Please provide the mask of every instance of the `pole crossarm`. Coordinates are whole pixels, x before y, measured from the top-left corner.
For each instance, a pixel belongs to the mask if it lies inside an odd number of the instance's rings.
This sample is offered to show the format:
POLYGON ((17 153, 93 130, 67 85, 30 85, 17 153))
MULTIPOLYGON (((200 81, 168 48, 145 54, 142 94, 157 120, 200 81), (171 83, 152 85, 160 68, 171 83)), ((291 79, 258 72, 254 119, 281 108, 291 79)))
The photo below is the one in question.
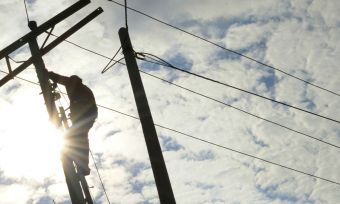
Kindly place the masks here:
POLYGON ((57 24, 73 14, 74 13, 86 6, 86 5, 90 3, 90 0, 80 0, 60 13, 55 16, 49 20, 42 24, 34 30, 23 36, 2 50, 0 52, 0 60, 7 56, 17 49, 24 45, 24 44, 28 43, 28 41, 34 38, 35 38, 47 30, 53 27, 57 24))
MULTIPOLYGON (((96 17, 103 12, 103 8, 99 7, 87 16, 56 39, 49 44, 43 48, 42 47, 41 52, 42 56, 49 52, 63 41, 66 39, 85 25, 96 17)), ((29 59, 15 69, 9 74, 4 77, 0 80, 0 87, 2 86, 10 80, 15 76, 21 72, 33 63, 32 57, 29 58, 29 59)), ((39 28, 38 26, 37 31, 39 28)))

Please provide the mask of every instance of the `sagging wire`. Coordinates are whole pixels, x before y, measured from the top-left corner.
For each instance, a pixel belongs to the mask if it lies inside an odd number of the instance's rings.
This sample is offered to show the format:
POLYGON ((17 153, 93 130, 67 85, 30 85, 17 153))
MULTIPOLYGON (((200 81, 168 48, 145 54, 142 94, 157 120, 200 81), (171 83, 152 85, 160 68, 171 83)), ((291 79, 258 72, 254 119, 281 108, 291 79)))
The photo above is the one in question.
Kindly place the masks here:
POLYGON ((24 3, 26 15, 27 23, 29 23, 30 22, 28 13, 27 9, 26 0, 24 0, 24 3))
MULTIPOLYGON (((110 65, 110 64, 115 58, 118 54, 119 52, 122 48, 122 46, 120 46, 120 47, 114 55, 110 60, 106 66, 105 66, 101 72, 102 74, 104 73, 112 67, 118 63, 123 59, 125 58, 122 58, 116 61, 114 64, 110 65)), ((124 1, 125 18, 125 26, 128 31, 128 26, 127 11, 127 0, 124 1)), ((125 41, 126 40, 122 41, 125 42, 125 41)), ((124 42, 123 44, 125 44, 124 42)))
MULTIPOLYGON (((253 155, 242 152, 238 150, 233 149, 210 141, 199 138, 171 128, 161 125, 155 123, 155 126, 174 132, 193 139, 221 148, 233 152, 252 158, 259 160, 263 162, 293 171, 294 171, 301 174, 325 181, 335 184, 340 186, 340 182, 339 182, 321 177, 317 176, 313 174, 307 173, 303 171, 290 167, 277 163, 258 157, 253 155)), ((115 109, 104 106, 97 104, 97 106, 116 113, 138 120, 139 120, 139 118, 135 116, 125 113, 122 112, 115 109)))
MULTIPOLYGON (((207 39, 195 34, 183 29, 176 26, 170 24, 157 18, 156 18, 145 13, 130 7, 126 7, 129 9, 133 11, 151 19, 169 27, 179 31, 187 34, 195 38, 199 39, 208 43, 212 45, 220 48, 224 50, 242 57, 252 61, 263 66, 267 67, 267 68, 275 70, 279 72, 302 82, 309 85, 337 96, 340 96, 340 94, 316 84, 310 82, 294 75, 289 73, 288 72, 271 65, 265 63, 246 55, 234 50, 225 47, 219 44, 207 39)), ((108 0, 108 1, 124 7, 125 5, 113 0, 108 0)))
POLYGON ((125 25, 127 30, 128 30, 128 26, 127 13, 127 0, 124 1, 125 15, 125 25))
POLYGON ((177 67, 164 60, 157 56, 149 53, 142 52, 143 55, 148 56, 159 61, 160 63, 164 63, 164 66, 177 70, 202 79, 209 81, 240 91, 269 101, 275 103, 306 113, 325 119, 334 122, 340 125, 340 121, 336 119, 313 112, 307 110, 293 105, 288 104, 284 102, 280 101, 249 91, 217 80, 201 75, 191 72, 182 68, 177 67))
POLYGON ((118 60, 114 60, 115 58, 118 54, 122 48, 122 46, 120 46, 120 47, 113 56, 107 64, 103 69, 101 72, 102 74, 104 73, 112 67, 123 59, 125 58, 121 58, 121 59, 117 61, 118 60), (112 61, 116 61, 115 62, 113 65, 109 66, 112 61))
POLYGON ((103 189, 104 193, 109 204, 110 204, 110 200, 109 200, 105 187, 100 174, 99 171, 99 170, 95 161, 95 159, 91 150, 90 148, 90 153, 96 169, 98 175, 103 189))

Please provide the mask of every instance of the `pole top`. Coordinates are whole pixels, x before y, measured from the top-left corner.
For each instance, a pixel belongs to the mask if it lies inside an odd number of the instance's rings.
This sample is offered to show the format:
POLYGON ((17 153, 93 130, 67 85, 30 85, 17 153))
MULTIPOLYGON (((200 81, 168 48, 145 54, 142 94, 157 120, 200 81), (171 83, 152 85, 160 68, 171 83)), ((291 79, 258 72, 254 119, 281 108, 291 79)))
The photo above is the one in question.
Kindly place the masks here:
POLYGON ((36 29, 37 27, 37 22, 35 21, 29 21, 28 24, 28 26, 32 31, 36 29))

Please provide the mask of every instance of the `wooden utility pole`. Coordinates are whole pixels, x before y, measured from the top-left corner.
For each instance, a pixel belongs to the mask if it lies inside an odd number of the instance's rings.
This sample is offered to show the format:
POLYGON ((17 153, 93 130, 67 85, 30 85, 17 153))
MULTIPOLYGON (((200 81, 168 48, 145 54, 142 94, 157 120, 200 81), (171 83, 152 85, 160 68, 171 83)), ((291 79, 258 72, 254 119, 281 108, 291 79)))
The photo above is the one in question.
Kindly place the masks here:
POLYGON ((128 32, 127 28, 120 28, 119 33, 120 40, 122 47, 128 71, 131 84, 141 123, 145 139, 153 173, 160 201, 163 204, 172 204, 176 203, 175 199, 168 174, 160 145, 155 128, 145 92, 137 64, 132 46, 128 32))
MULTIPOLYGON (((28 42, 32 56, 32 61, 35 67, 37 75, 44 99, 47 110, 49 114, 50 118, 51 121, 58 126, 60 125, 60 121, 56 107, 51 85, 49 81, 48 75, 42 56, 36 37, 32 37, 28 42)), ((30 21, 28 25, 33 32, 36 28, 37 30, 37 25, 35 21, 30 21)))
MULTIPOLYGON (((0 60, 6 58, 9 74, 0 80, 0 87, 6 83, 33 63, 36 69, 37 76, 40 84, 43 96, 50 119, 55 125, 59 127, 62 121, 66 129, 68 128, 67 121, 65 114, 64 109, 60 109, 61 118, 59 117, 55 102, 55 95, 52 86, 49 81, 48 72, 46 69, 42 56, 51 50, 67 38, 103 12, 102 8, 98 8, 80 21, 56 39, 43 48, 39 48, 36 38, 41 34, 51 28, 54 28, 55 25, 90 3, 90 0, 80 0, 75 3, 49 20, 39 26, 34 21, 30 21, 28 25, 32 31, 0 51, 0 60), (9 55, 28 42, 32 56, 22 64, 13 70, 9 61, 9 55)), ((71 199, 73 204, 93 204, 92 200, 85 177, 80 173, 78 172, 77 168, 72 159, 68 157, 67 152, 63 152, 62 157, 62 163, 66 181, 71 199)))

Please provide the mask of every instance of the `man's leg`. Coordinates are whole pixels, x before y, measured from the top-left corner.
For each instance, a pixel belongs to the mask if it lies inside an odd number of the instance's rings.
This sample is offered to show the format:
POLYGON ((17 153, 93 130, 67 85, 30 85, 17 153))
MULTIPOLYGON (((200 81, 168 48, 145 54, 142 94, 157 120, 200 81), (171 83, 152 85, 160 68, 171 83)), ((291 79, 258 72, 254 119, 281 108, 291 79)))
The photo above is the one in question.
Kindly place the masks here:
POLYGON ((91 127, 93 126, 94 122, 93 120, 89 121, 80 125, 77 137, 77 147, 76 152, 78 153, 75 161, 78 167, 78 170, 84 175, 88 175, 90 174, 89 161, 89 146, 88 133, 91 127))

